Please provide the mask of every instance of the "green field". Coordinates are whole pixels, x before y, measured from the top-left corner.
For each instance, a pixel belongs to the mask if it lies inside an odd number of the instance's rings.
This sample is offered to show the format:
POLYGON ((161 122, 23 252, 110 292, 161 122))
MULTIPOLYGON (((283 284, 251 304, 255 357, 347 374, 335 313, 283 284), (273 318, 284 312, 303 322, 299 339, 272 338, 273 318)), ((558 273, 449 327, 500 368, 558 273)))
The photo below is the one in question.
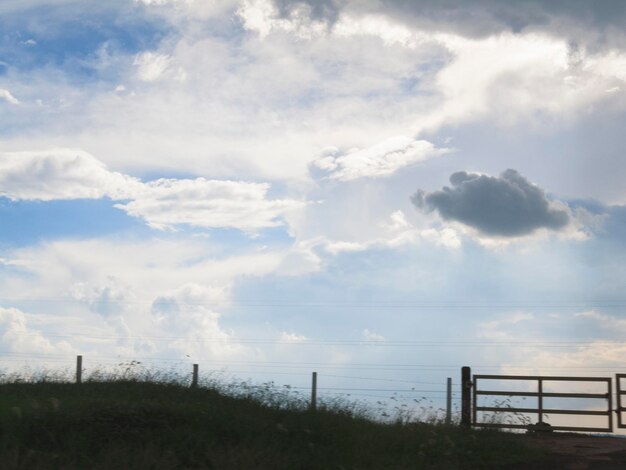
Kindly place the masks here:
POLYGON ((435 422, 407 422, 399 417, 396 422, 381 423, 374 420, 366 405, 347 402, 327 403, 314 412, 307 410, 305 401, 276 390, 271 386, 231 385, 227 386, 209 385, 191 389, 174 382, 119 379, 93 380, 78 384, 41 381, 36 382, 11 379, 0 384, 0 466, 3 470, 18 469, 201 469, 452 469, 517 468, 517 464, 534 460, 538 455, 524 446, 517 436, 505 433, 464 429, 435 422))

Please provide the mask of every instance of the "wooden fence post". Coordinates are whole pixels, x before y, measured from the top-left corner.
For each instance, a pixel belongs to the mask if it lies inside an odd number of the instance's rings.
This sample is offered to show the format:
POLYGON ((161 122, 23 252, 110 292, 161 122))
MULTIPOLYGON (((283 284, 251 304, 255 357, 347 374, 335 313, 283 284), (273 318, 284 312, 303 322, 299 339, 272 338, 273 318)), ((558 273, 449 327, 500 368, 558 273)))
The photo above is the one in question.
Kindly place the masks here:
POLYGON ((461 425, 467 427, 471 426, 471 395, 472 391, 471 374, 471 368, 467 366, 462 367, 461 380, 462 395, 461 412, 461 425))
MULTIPOLYGON (((607 396, 608 400, 608 427, 613 433, 613 423, 612 390, 612 381, 613 380, 609 379, 607 384, 608 386, 608 392, 607 396)), ((619 411, 617 411, 618 417, 619 415, 619 411)), ((618 384, 616 384, 616 387, 618 387, 618 384)), ((618 398, 618 403, 619 401, 619 395, 618 398)), ((619 381, 619 378, 616 379, 619 381)))
POLYGON ((452 396, 452 380, 451 378, 447 378, 447 382, 446 405, 446 413, 445 424, 449 425, 451 422, 451 418, 452 396))
POLYGON ((310 408, 313 412, 314 411, 316 410, 317 400, 317 372, 313 372, 312 374, 312 378, 311 399, 310 408))
POLYGON ((538 424, 542 425, 543 423, 543 381, 540 377, 540 379, 538 379, 538 424))
POLYGON ((191 387, 194 388, 198 386, 198 373, 199 365, 197 364, 193 364, 193 371, 192 382, 191 387))
POLYGON ((81 385, 82 381, 82 355, 78 355, 77 357, 76 368, 76 383, 81 385))

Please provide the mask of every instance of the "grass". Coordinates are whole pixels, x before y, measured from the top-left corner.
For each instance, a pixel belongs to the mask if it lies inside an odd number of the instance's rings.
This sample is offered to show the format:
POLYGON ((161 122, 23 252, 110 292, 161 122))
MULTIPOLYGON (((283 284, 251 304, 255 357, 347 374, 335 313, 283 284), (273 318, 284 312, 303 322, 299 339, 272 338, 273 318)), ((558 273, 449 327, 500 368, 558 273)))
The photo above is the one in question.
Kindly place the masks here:
POLYGON ((322 404, 316 412, 308 411, 306 400, 286 390, 276 389, 271 384, 229 383, 208 382, 194 389, 181 385, 180 377, 145 373, 140 378, 127 371, 117 375, 95 374, 82 384, 63 383, 62 377, 42 375, 36 380, 24 380, 18 376, 6 377, 0 385, 0 460, 2 469, 201 469, 465 469, 502 468, 532 459, 527 448, 514 435, 501 432, 470 430, 434 422, 409 422, 400 415, 391 422, 383 423, 373 420, 372 411, 364 404, 338 400, 322 404))

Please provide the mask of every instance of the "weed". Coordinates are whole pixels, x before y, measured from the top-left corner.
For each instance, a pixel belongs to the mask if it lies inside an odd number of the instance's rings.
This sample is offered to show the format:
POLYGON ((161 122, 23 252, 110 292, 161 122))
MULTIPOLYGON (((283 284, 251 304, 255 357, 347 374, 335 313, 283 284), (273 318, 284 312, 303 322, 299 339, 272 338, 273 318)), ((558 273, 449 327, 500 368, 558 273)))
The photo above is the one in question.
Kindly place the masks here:
POLYGON ((399 395, 390 396, 387 417, 382 417, 384 401, 377 407, 345 396, 321 397, 316 412, 309 410, 307 397, 290 387, 268 382, 257 384, 247 381, 225 381, 213 375, 203 377, 198 387, 189 388, 190 376, 177 370, 162 372, 146 369, 143 364, 130 361, 111 369, 90 371, 81 385, 61 381, 59 376, 28 371, 26 375, 3 376, 0 386, 0 460, 3 470, 34 468, 100 469, 111 468, 159 469, 184 468, 330 469, 335 468, 380 469, 469 469, 490 468, 528 460, 527 449, 506 433, 467 430, 454 426, 442 426, 443 413, 424 399, 417 399, 410 405, 399 395))

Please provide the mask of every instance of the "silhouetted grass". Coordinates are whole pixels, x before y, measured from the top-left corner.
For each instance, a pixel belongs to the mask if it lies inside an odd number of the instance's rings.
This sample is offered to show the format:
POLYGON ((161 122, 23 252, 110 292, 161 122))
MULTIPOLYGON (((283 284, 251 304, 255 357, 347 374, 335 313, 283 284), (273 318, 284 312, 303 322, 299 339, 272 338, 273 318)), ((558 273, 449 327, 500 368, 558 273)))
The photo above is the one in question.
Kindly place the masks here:
POLYGON ((368 405, 340 400, 324 404, 315 412, 307 411, 307 401, 288 390, 275 388, 272 384, 255 385, 245 382, 227 384, 209 380, 196 389, 181 385, 188 377, 147 372, 138 374, 123 372, 93 374, 81 385, 63 382, 64 376, 42 375, 35 380, 7 376, 0 385, 0 468, 5 469, 160 469, 193 468, 236 469, 464 469, 494 468, 529 460, 528 451, 513 435, 490 431, 473 431, 451 426, 397 420, 392 423, 373 422, 368 405))

